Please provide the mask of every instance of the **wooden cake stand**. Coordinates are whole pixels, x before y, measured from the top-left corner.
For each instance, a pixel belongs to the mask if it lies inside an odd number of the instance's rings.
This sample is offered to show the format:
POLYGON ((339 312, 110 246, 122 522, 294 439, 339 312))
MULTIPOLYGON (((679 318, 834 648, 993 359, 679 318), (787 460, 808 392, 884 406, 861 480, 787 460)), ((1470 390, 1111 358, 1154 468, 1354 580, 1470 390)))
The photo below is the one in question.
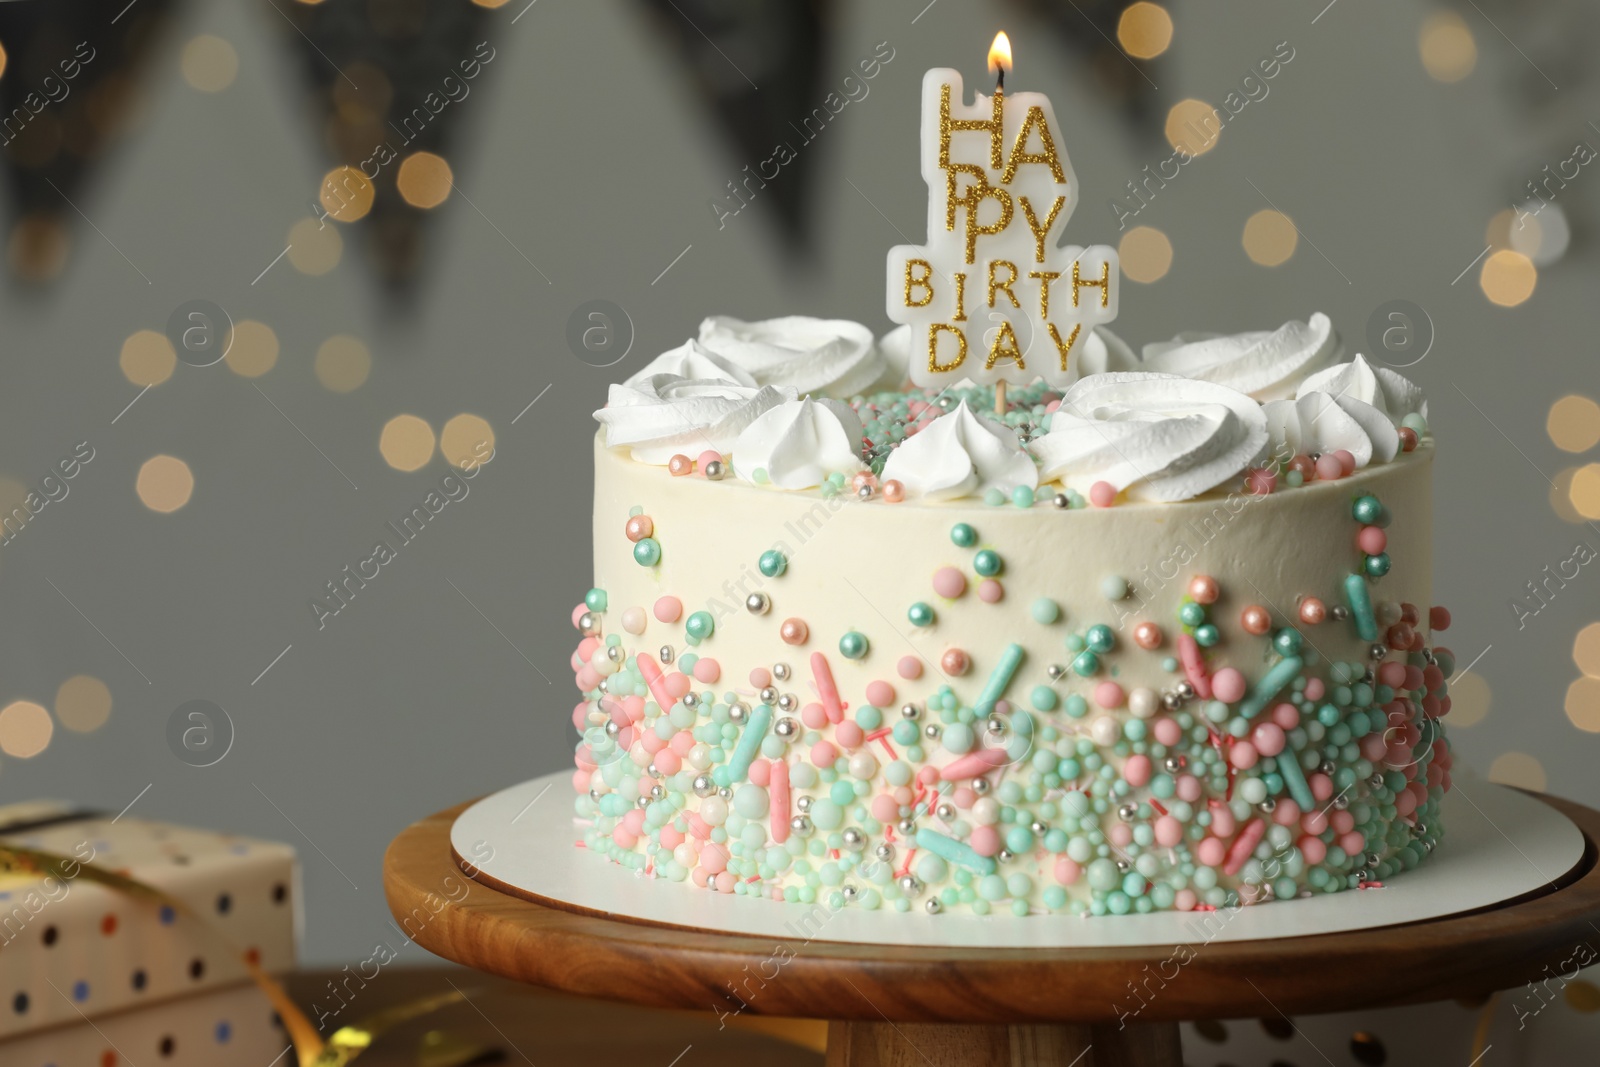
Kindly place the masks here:
POLYGON ((1268 940, 1205 943, 1186 953, 1173 947, 984 950, 933 946, 880 946, 815 940, 789 951, 774 939, 637 923, 546 906, 467 882, 451 851, 450 830, 464 804, 408 827, 385 856, 385 888, 390 908, 410 937, 432 952, 463 965, 544 988, 649 1006, 829 1020, 827 1063, 832 1067, 1126 1067, 1180 1065, 1179 1021, 1324 1013, 1468 997, 1523 984, 1600 929, 1600 813, 1558 798, 1538 798, 1576 823, 1586 841, 1582 862, 1546 889, 1479 911, 1378 929, 1268 940))

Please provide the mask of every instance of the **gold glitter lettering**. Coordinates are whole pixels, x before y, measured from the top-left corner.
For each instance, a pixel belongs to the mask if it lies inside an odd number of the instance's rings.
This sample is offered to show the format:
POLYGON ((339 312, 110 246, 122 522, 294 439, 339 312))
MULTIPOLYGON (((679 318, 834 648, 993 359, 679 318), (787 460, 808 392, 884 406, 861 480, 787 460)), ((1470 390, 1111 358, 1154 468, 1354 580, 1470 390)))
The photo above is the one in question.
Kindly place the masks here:
POLYGON ((1103 263, 1100 278, 1096 280, 1085 281, 1080 278, 1080 264, 1074 260, 1073 267, 1073 308, 1079 307, 1079 293, 1082 288, 1095 287, 1100 288, 1100 307, 1106 309, 1109 305, 1109 262, 1103 263))
POLYGON ((1060 272, 1048 271, 1030 271, 1028 277, 1040 281, 1040 313, 1041 319, 1049 320, 1049 284, 1061 276, 1060 272))
POLYGON ((1076 323, 1064 343, 1054 322, 1047 324, 1049 333, 1057 348, 1060 361, 1060 368, 1063 374, 1068 371, 1071 350, 1080 335, 1082 324, 1076 323))
POLYGON ((904 299, 906 307, 923 307, 931 303, 934 294, 931 283, 932 269, 931 263, 922 259, 908 259, 905 269, 905 290, 904 299), (912 293, 914 288, 920 288, 925 291, 920 300, 913 300, 912 293), (920 277, 913 275, 913 268, 921 268, 920 277))
POLYGON ((996 292, 1004 292, 1014 307, 1020 309, 1021 305, 1011 287, 1018 279, 1018 268, 1014 263, 1004 260, 993 260, 988 263, 987 298, 987 306, 991 308, 995 307, 996 292), (996 267, 1004 267, 1009 273, 1009 277, 1004 280, 996 280, 996 267))
POLYGON ((1065 202, 1065 196, 1057 196, 1046 218, 1040 223, 1030 202, 1026 195, 1018 198, 1021 204, 1027 222, 1034 236, 1036 247, 1036 263, 1045 263, 1045 242, 1049 231, 1065 202))
POLYGON ((956 312, 953 317, 954 321, 967 321, 965 310, 965 288, 966 274, 962 272, 955 272, 953 276, 956 288, 956 312))
MULTIPOLYGON (((996 170, 1002 168, 1003 108, 1003 91, 997 89, 992 99, 992 118, 988 120, 966 119, 952 119, 951 114, 951 86, 947 83, 941 87, 940 124, 940 167, 950 168, 950 140, 953 132, 970 131, 987 131, 990 135, 990 168, 996 170)), ((1044 136, 1047 147, 1051 144, 1047 130, 1044 136)), ((1050 147, 1052 158, 1054 149, 1050 147)))
MULTIPOLYGON (((1013 180, 1020 164, 1041 163, 1049 166, 1054 182, 1065 185, 1066 180, 1057 153, 1053 138, 1040 106, 1032 106, 1029 110, 1017 137, 1002 175, 1002 184, 1008 184, 1013 180), (1042 151, 1037 153, 1025 152, 1025 144, 1030 130, 1036 126, 1039 131, 1042 151)), ((992 167, 999 168, 997 155, 992 167)), ((998 119, 999 111, 997 106, 996 113, 998 119)))
MULTIPOLYGON (((1001 187, 989 185, 982 169, 970 164, 956 164, 950 170, 959 170, 973 174, 976 180, 961 197, 951 199, 947 206, 947 216, 953 223, 955 207, 959 205, 967 209, 965 233, 965 263, 975 263, 975 248, 979 235, 993 235, 1004 231, 1014 219, 1014 206, 1009 191, 1001 187), (1000 206, 1001 214, 993 224, 985 225, 978 222, 979 207, 985 199, 994 199, 1000 206)), ((954 180, 953 175, 949 181, 953 188, 954 180)))
POLYGON ((1015 332, 1009 320, 1003 320, 990 348, 984 370, 992 370, 998 360, 1005 359, 1013 360, 1018 370, 1026 370, 1026 365, 1015 332))
POLYGON ((963 364, 967 355, 967 340, 964 333, 959 327, 946 323, 933 323, 929 325, 928 340, 928 368, 931 373, 946 373, 954 370, 963 364), (941 331, 946 331, 954 334, 958 341, 958 349, 955 357, 949 364, 941 364, 938 360, 938 339, 941 331))

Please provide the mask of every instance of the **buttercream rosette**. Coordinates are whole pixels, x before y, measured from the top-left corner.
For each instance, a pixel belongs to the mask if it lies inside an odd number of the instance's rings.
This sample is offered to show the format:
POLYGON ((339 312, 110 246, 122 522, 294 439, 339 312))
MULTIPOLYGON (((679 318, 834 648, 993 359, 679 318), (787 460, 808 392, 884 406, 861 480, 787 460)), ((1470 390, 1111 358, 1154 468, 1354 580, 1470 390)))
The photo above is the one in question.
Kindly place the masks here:
POLYGON ((981 495, 995 487, 1009 494, 1017 485, 1033 489, 1038 483, 1038 470, 1012 430, 971 412, 964 400, 957 407, 940 416, 900 444, 889 456, 880 475, 884 481, 897 480, 909 494, 936 499, 981 495))
POLYGON ((1329 318, 1321 313, 1313 313, 1307 322, 1291 321, 1272 331, 1255 331, 1235 334, 1181 333, 1173 340, 1145 345, 1140 369, 1201 380, 1226 386, 1262 401, 1293 398, 1301 383, 1335 359, 1341 344, 1329 318))
POLYGON ((817 487, 833 473, 854 473, 864 468, 859 453, 864 434, 859 417, 848 405, 833 399, 807 397, 782 403, 761 414, 742 431, 733 445, 733 468, 738 477, 754 484, 770 484, 783 489, 796 490, 817 487))
POLYGON ((744 370, 759 385, 791 389, 795 394, 844 399, 869 391, 890 368, 867 327, 853 321, 794 316, 751 322, 715 315, 702 321, 698 340, 703 347, 744 370))

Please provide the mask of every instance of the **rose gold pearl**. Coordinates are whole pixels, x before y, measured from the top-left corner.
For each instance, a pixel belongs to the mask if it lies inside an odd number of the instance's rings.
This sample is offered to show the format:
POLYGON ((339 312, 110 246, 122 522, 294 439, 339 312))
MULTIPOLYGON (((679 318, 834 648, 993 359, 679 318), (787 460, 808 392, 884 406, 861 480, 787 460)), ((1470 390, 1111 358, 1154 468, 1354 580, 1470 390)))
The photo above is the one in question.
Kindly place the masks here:
POLYGON ((876 477, 869 471, 860 471, 853 476, 850 483, 853 491, 858 491, 865 486, 876 486, 876 477))
POLYGON ((1289 462, 1290 469, 1296 471, 1309 480, 1315 472, 1315 462, 1306 454, 1296 454, 1289 462))
POLYGON ((1391 648, 1398 649, 1409 649, 1415 633, 1412 627, 1403 622, 1398 622, 1388 628, 1387 633, 1388 643, 1391 648))
POLYGON ((941 659, 942 672, 949 676, 964 676, 970 668, 970 659, 964 651, 958 648, 950 648, 943 653, 941 659))
POLYGON ((1316 625, 1324 622, 1327 616, 1327 609, 1325 603, 1318 597, 1307 597, 1299 604, 1299 617, 1305 624, 1316 625))
POLYGON ((1155 622, 1145 621, 1137 625, 1134 632, 1134 638, 1139 647, 1146 650, 1152 650, 1158 648, 1163 643, 1164 637, 1162 630, 1155 622))
POLYGON ((1241 613, 1240 619, 1242 627, 1250 634, 1258 636, 1266 634, 1271 627, 1271 618, 1268 610, 1259 605, 1248 605, 1241 613))
POLYGON ((1191 581, 1189 588, 1190 595, 1195 602, 1205 605, 1213 603, 1217 600, 1220 594, 1219 586, 1215 579, 1207 575, 1196 575, 1191 581))
POLYGON ((1409 427, 1403 427, 1399 429, 1398 434, 1403 452, 1409 453, 1417 447, 1419 440, 1417 433, 1409 427))
POLYGON ((632 542, 637 542, 653 534, 653 520, 647 516, 640 515, 629 518, 625 528, 627 538, 632 542))
POLYGON ((1409 626, 1414 627, 1418 626, 1420 622, 1420 612, 1416 605, 1409 602, 1401 602, 1401 610, 1400 621, 1405 623, 1409 626))
POLYGON ((780 629, 780 638, 788 645, 802 645, 808 640, 809 634, 808 626, 803 620, 796 618, 789 618, 782 623, 780 629))
POLYGON ((883 497, 887 502, 898 503, 904 499, 904 488, 901 482, 891 479, 883 483, 881 489, 883 497))
POLYGON ((678 454, 671 457, 668 464, 669 473, 675 477, 688 476, 693 470, 693 461, 685 455, 678 454))

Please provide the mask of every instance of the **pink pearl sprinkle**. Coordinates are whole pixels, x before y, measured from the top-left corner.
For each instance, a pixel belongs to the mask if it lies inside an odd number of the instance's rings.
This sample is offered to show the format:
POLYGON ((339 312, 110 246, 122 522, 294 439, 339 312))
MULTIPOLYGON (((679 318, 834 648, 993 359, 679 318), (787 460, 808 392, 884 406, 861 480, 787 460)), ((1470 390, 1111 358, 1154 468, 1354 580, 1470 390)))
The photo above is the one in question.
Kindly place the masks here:
POLYGON ((1326 690, 1325 684, 1321 678, 1314 677, 1307 680, 1304 692, 1306 699, 1313 701, 1318 701, 1322 699, 1325 694, 1326 690))
POLYGON ((677 621, 682 615, 682 604, 678 597, 670 596, 663 596, 656 601, 653 607, 653 612, 657 620, 664 623, 671 623, 677 621))
POLYGON ((1206 866, 1215 867, 1221 864, 1225 857, 1225 848, 1222 841, 1214 837, 1208 837, 1199 843, 1196 849, 1196 855, 1200 862, 1206 866))
POLYGON ((1364 552, 1370 555, 1376 555, 1385 551, 1387 546, 1387 535, 1384 530, 1376 526, 1369 525, 1361 528, 1358 533, 1357 538, 1358 547, 1364 552))
POLYGON ((1111 709, 1121 707, 1125 702, 1125 691, 1118 683, 1110 681, 1103 681, 1096 686, 1093 694, 1096 704, 1102 708, 1111 709))
POLYGON ((1337 457, 1331 454, 1324 454, 1316 461, 1315 469, 1318 479, 1325 480, 1336 480, 1345 474, 1343 465, 1337 457))
POLYGON ((810 729, 820 729, 826 725, 828 721, 825 709, 820 703, 810 703, 803 707, 801 713, 802 722, 810 729))
POLYGON ((1272 711, 1272 720, 1281 728, 1285 730, 1293 729, 1299 724, 1300 718, 1299 711, 1294 705, 1284 702, 1275 706, 1272 711))
POLYGON ((663 684, 666 691, 674 700, 678 700, 690 692, 692 685, 691 679, 688 675, 675 671, 665 677, 663 684))
POLYGON ((1163 717, 1155 721, 1152 732, 1159 743, 1170 746, 1178 743, 1182 736, 1182 729, 1176 721, 1170 718, 1163 717))
POLYGON ((660 772, 665 775, 674 775, 681 769, 681 757, 669 747, 658 751, 653 758, 653 761, 660 772))
POLYGON ((1286 739, 1284 730, 1274 722, 1263 722, 1255 727, 1252 733, 1252 741, 1256 749, 1261 755, 1270 756, 1275 756, 1284 750, 1286 739))
POLYGON ((720 665, 715 659, 701 658, 696 661, 693 671, 695 679, 703 684, 712 684, 718 681, 720 677, 720 665))
POLYGON ((1004 590, 1001 582, 992 578, 981 580, 978 587, 978 597, 986 603, 997 603, 1004 597, 1004 590))
POLYGON ((852 750, 859 748, 863 742, 864 736, 862 728, 854 722, 846 721, 837 725, 834 732, 835 739, 842 747, 852 750))
POLYGON ((966 580, 963 574, 955 568, 946 566, 936 570, 933 576, 933 589, 939 596, 949 599, 959 598, 966 590, 966 580))
POLYGON ((1177 892, 1174 899, 1174 908, 1179 911, 1186 912, 1194 910, 1198 902, 1198 898, 1194 891, 1189 889, 1184 889, 1177 892))
POLYGON ((1097 481, 1090 487, 1089 498, 1094 506, 1103 508, 1111 506, 1115 500, 1117 493, 1115 486, 1108 482, 1102 481, 1097 481))
POLYGON ((572 625, 576 628, 579 624, 580 619, 589 609, 585 603, 580 602, 573 610, 571 617, 572 625))
POLYGON ((1343 475, 1347 476, 1353 473, 1356 468, 1356 461, 1354 456, 1349 450, 1343 449, 1333 451, 1332 455, 1337 459, 1341 466, 1343 475))
POLYGON ((1152 765, 1148 756, 1141 754, 1134 754, 1127 758, 1123 767, 1123 778, 1131 785, 1135 787, 1142 787, 1149 782, 1152 770, 1152 765))
POLYGON ((729 854, 715 843, 708 843, 702 847, 699 857, 701 865, 708 874, 715 875, 725 871, 729 854))
POLYGON ((1132 842, 1133 828, 1129 824, 1119 822, 1113 825, 1107 833, 1107 837, 1113 846, 1119 848, 1124 848, 1132 842))
POLYGON ((1320 864, 1326 857, 1326 844, 1319 838, 1307 835, 1301 838, 1297 843, 1306 862, 1312 865, 1320 864))
POLYGON ((1399 688, 1404 682, 1406 678, 1406 665, 1395 661, 1384 662, 1379 668, 1377 677, 1381 684, 1394 688, 1399 688))
POLYGON ((883 708, 891 707, 894 703, 896 696, 893 686, 886 681, 876 680, 869 683, 866 688, 867 702, 874 707, 883 708))
POLYGON ((1231 703, 1241 700, 1245 695, 1247 687, 1243 674, 1234 667, 1225 667, 1218 670, 1212 678, 1212 687, 1215 698, 1226 703, 1231 703))
POLYGON ((1262 468, 1256 468, 1249 471, 1246 478, 1246 491, 1253 495, 1269 495, 1275 490, 1277 479, 1276 475, 1273 471, 1262 468))
POLYGON ((1247 741, 1236 741, 1229 749, 1229 760, 1236 768, 1245 769, 1252 767, 1258 762, 1259 754, 1254 745, 1247 741))
POLYGON ((1181 822, 1172 816, 1168 815, 1157 819, 1153 827, 1156 843, 1164 847, 1173 847, 1180 843, 1183 837, 1183 827, 1181 822))
MULTIPOLYGON (((748 778, 751 783, 758 786, 765 787, 769 784, 771 776, 771 763, 764 759, 755 759, 751 764, 748 770, 748 778)), ((660 766, 658 760, 656 765, 660 766)))
POLYGON ((818 741, 810 751, 810 759, 813 765, 819 768, 825 769, 832 766, 836 759, 838 754, 834 746, 826 741, 818 741))
POLYGON ((1071 885, 1075 883, 1081 872, 1081 867, 1067 856, 1063 855, 1057 860, 1053 871, 1056 881, 1062 885, 1071 885))
POLYGON ((997 831, 991 826, 978 826, 972 830, 968 842, 972 849, 980 855, 991 857, 997 854, 1000 848, 1000 841, 997 831))
POLYGON ((768 687, 771 683, 771 674, 769 670, 760 666, 751 670, 748 677, 751 686, 758 689, 768 687))
POLYGON ((897 664, 897 672, 903 679, 912 680, 919 678, 922 673, 922 663, 918 657, 908 655, 900 658, 897 664))
POLYGON ((647 624, 647 618, 642 608, 635 606, 625 609, 622 615, 622 624, 625 631, 634 635, 642 634, 647 624))
POLYGON ((880 823, 891 823, 899 817, 899 807, 894 798, 886 794, 881 794, 873 798, 870 809, 873 818, 880 823))
POLYGON ((700 454, 696 461, 697 469, 703 473, 710 462, 721 462, 723 458, 721 454, 714 450, 706 450, 700 454))

